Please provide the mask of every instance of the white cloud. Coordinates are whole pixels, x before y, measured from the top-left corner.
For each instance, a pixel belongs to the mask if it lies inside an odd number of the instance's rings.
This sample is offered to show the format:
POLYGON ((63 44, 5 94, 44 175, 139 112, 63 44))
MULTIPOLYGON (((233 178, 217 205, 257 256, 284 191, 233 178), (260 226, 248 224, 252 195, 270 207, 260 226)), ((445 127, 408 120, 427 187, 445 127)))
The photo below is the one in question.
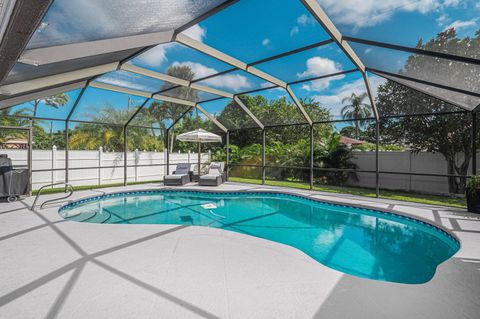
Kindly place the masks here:
MULTIPOLYGON (((330 95, 315 95, 311 98, 330 109, 333 115, 338 115, 343 107, 342 100, 347 97, 351 96, 352 93, 359 95, 366 92, 365 85, 362 77, 352 82, 343 85, 337 89, 330 95)), ((369 76, 373 96, 377 95, 378 86, 386 82, 386 80, 380 77, 376 76, 369 76)))
POLYGON ((367 54, 368 54, 374 49, 370 48, 366 48, 368 49, 365 49, 364 53, 367 54))
POLYGON ((445 0, 443 4, 445 6, 457 6, 460 2, 460 0, 445 0))
POLYGON ((304 26, 308 24, 313 24, 315 23, 315 19, 311 16, 307 16, 306 14, 303 14, 297 18, 297 22, 299 25, 304 26))
POLYGON ((323 75, 338 72, 342 70, 342 66, 334 61, 327 58, 317 56, 309 59, 306 61, 307 70, 301 73, 297 73, 297 76, 300 78, 310 77, 323 75))
POLYGON ((437 24, 440 26, 442 26, 446 24, 449 19, 449 18, 448 14, 444 13, 440 15, 436 20, 437 24))
POLYGON ((476 27, 477 25, 477 19, 473 19, 471 20, 464 21, 460 20, 457 20, 452 23, 446 27, 445 27, 444 31, 445 30, 452 28, 455 28, 453 29, 457 30, 465 28, 476 27))
POLYGON ((319 3, 334 21, 338 24, 350 25, 356 29, 375 25, 388 20, 397 12, 417 12, 424 14, 449 6, 455 6, 459 4, 459 0, 419 0, 415 1, 407 0, 384 0, 380 1, 372 0, 319 0, 319 3))
POLYGON ((203 42, 203 40, 206 36, 206 30, 201 27, 197 24, 182 32, 182 33, 190 37, 191 38, 200 42, 203 42))
POLYGON ((271 41, 270 40, 269 38, 264 38, 266 39, 263 39, 261 43, 262 43, 263 46, 265 46, 269 45, 271 41))
POLYGON ((290 36, 292 37, 299 33, 299 31, 300 31, 298 26, 294 26, 290 31, 290 36))
MULTIPOLYGON (((336 73, 342 71, 342 66, 334 61, 327 58, 320 57, 316 56, 311 58, 307 60, 306 65, 307 69, 301 73, 297 73, 297 77, 300 78, 314 77, 336 73)), ((323 79, 315 80, 303 85, 302 88, 308 91, 319 91, 324 89, 329 86, 331 81, 337 80, 343 78, 345 75, 338 75, 340 76, 331 77, 323 79)))
POLYGON ((171 48, 175 46, 175 44, 173 43, 164 43, 166 44, 161 44, 147 51, 136 58, 139 61, 150 66, 159 66, 164 62, 168 60, 167 57, 167 51, 171 48))
POLYGON ((264 82, 260 84, 260 87, 263 88, 267 88, 273 86, 273 84, 269 82, 264 82))
MULTIPOLYGON (((203 83, 208 84, 219 89, 228 89, 236 91, 252 88, 252 85, 249 80, 245 76, 237 74, 227 74, 222 75, 218 76, 202 81, 203 83)), ((202 64, 194 62, 188 61, 186 62, 174 62, 171 66, 186 66, 190 67, 195 74, 197 78, 203 77, 218 73, 216 69, 208 67, 202 64)))

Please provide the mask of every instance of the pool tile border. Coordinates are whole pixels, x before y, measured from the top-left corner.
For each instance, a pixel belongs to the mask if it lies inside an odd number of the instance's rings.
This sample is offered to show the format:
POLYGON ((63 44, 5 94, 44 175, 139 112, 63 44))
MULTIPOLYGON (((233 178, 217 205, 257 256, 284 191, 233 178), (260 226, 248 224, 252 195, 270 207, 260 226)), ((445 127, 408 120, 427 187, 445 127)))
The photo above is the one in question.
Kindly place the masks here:
POLYGON ((59 208, 58 213, 60 213, 65 210, 73 208, 82 204, 106 198, 111 198, 123 196, 147 194, 176 193, 210 194, 221 195, 240 195, 244 194, 259 195, 272 195, 299 198, 312 202, 320 203, 331 206, 353 208, 365 211, 370 211, 381 215, 392 216, 401 219, 420 224, 439 232, 446 236, 456 244, 460 248, 460 240, 445 230, 433 224, 420 219, 404 215, 398 213, 390 212, 373 208, 369 208, 355 205, 345 205, 326 201, 299 194, 276 190, 260 191, 253 190, 237 191, 220 191, 204 190, 182 189, 178 189, 164 188, 166 189, 144 190, 126 191, 114 192, 86 198, 69 203, 59 208))

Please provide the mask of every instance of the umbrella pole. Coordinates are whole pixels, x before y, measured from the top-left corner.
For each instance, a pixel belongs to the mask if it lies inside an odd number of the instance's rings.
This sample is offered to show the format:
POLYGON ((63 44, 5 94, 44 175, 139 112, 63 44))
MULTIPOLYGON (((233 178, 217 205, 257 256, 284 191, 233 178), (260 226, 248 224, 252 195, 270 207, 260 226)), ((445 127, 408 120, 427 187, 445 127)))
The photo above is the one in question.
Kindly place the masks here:
POLYGON ((200 177, 201 172, 200 174, 201 169, 200 171, 201 159, 201 144, 202 143, 198 142, 198 174, 200 177))

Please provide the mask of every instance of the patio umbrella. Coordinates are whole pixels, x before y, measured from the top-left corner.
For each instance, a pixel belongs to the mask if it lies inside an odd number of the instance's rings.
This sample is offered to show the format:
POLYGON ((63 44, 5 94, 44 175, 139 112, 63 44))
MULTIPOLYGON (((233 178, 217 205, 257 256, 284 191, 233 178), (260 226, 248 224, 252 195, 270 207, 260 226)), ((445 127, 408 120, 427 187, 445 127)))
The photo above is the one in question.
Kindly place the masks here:
POLYGON ((198 129, 196 130, 181 134, 177 136, 177 140, 187 142, 194 142, 198 143, 198 175, 200 175, 201 152, 201 143, 205 143, 222 142, 221 136, 214 134, 202 129, 198 129))

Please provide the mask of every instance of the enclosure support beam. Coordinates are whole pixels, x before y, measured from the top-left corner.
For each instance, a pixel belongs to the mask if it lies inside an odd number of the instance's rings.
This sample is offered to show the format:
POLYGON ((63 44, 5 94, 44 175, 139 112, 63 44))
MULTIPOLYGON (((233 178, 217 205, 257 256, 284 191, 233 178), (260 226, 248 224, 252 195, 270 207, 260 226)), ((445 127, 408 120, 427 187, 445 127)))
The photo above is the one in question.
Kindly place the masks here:
POLYGON ((378 122, 379 118, 379 113, 375 102, 374 97, 372 93, 370 82, 368 76, 366 72, 365 72, 363 73, 362 73, 365 85, 369 99, 374 115, 375 118, 378 122))
POLYGON ((48 47, 24 50, 18 62, 35 66, 82 58, 134 49, 171 42, 174 32, 172 29, 167 31, 155 32, 130 36, 92 41, 53 46, 48 47))
MULTIPOLYGON (((69 181, 69 121, 65 121, 65 137, 64 135, 65 143, 65 183, 68 183, 69 181)), ((67 190, 67 186, 65 186, 65 193, 67 190)))
POLYGON ((14 95, 59 85, 63 85, 66 83, 77 82, 96 76, 116 70, 118 66, 118 62, 105 64, 96 66, 63 73, 24 81, 0 86, 0 93, 6 95, 14 95))
POLYGON ((128 135, 128 130, 127 126, 124 126, 123 133, 124 145, 123 149, 124 161, 124 186, 127 186, 127 151, 128 143, 127 139, 128 135))
MULTIPOLYGON (((9 16, 4 17, 9 20, 2 38, 0 35, 0 82, 3 81, 15 64, 35 31, 40 24, 43 17, 47 11, 53 0, 17 0, 9 16)), ((8 2, 2 1, 3 10, 7 10, 8 2)))
POLYGON ((230 154, 230 135, 229 137, 230 132, 228 130, 226 133, 226 181, 228 181, 229 177, 229 172, 230 154))
POLYGON ((150 100, 150 98, 147 98, 141 105, 132 115, 128 120, 125 125, 126 128, 136 116, 144 107, 150 100))
POLYGON ((165 141, 166 149, 166 174, 164 175, 168 175, 170 171, 169 168, 169 160, 170 138, 170 128, 166 130, 166 143, 165 141))
POLYGON ((302 105, 294 93, 290 88, 287 83, 271 75, 226 54, 201 42, 193 39, 183 34, 177 34, 175 38, 176 41, 219 60, 229 64, 244 71, 282 88, 286 90, 309 124, 311 125, 312 121, 304 109, 302 105))
POLYGON ((375 137, 376 139, 375 159, 375 163, 376 183, 376 197, 378 198, 380 194, 380 183, 379 164, 379 143, 380 127, 380 123, 378 119, 376 121, 375 137))
POLYGON ((193 89, 229 98, 233 98, 233 93, 231 93, 195 83, 191 81, 186 80, 166 74, 154 71, 140 67, 130 64, 123 64, 119 69, 148 77, 157 79, 178 85, 185 87, 189 87, 193 89))
POLYGON ((476 148, 477 140, 477 118, 476 113, 472 112, 472 138, 471 136, 472 144, 472 175, 477 175, 477 165, 476 160, 477 146, 476 148))
POLYGON ((358 69, 364 73, 365 71, 365 66, 347 42, 343 38, 342 34, 340 32, 327 15, 320 6, 316 0, 301 0, 305 7, 310 11, 314 18, 319 22, 331 37, 358 69))
POLYGON ((262 122, 248 109, 238 96, 234 96, 234 101, 243 109, 258 126, 262 129, 264 129, 264 126, 262 122))
POLYGON ((313 171, 314 165, 314 128, 312 124, 310 127, 310 178, 309 182, 311 191, 313 189, 314 177, 314 169, 313 171))
POLYGON ((266 155, 266 134, 265 129, 262 129, 262 155, 261 162, 262 168, 261 166, 262 172, 262 185, 266 184, 265 183, 265 178, 266 174, 265 173, 266 155))
POLYGON ((201 112, 211 121, 219 128, 224 132, 226 133, 228 131, 226 127, 224 126, 217 120, 199 104, 197 103, 195 107, 201 112))
POLYGON ((33 186, 32 182, 33 182, 32 172, 33 156, 32 158, 33 148, 33 120, 31 117, 29 120, 29 124, 28 145, 28 151, 27 158, 28 162, 29 178, 29 196, 33 195, 32 194, 32 190, 33 186))

